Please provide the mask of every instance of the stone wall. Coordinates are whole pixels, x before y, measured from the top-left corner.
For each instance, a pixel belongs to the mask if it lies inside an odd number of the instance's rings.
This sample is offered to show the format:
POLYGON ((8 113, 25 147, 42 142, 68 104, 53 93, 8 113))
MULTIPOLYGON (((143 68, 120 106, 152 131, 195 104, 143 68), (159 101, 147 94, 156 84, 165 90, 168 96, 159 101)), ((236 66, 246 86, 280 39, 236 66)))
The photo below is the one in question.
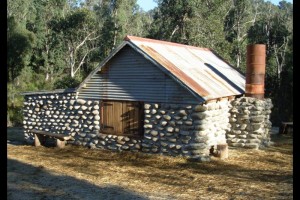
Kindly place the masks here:
POLYGON ((24 123, 25 140, 30 143, 34 142, 34 137, 30 130, 34 129, 48 131, 68 135, 72 135, 75 139, 75 141, 68 141, 68 143, 85 146, 91 148, 118 150, 129 150, 136 151, 141 149, 141 139, 133 139, 123 136, 107 135, 99 133, 100 127, 100 101, 93 101, 89 100, 75 99, 75 93, 62 93, 58 94, 40 94, 25 96, 23 113, 24 117, 23 125, 24 123))
POLYGON ((30 130, 34 129, 48 131, 55 133, 62 133, 68 135, 73 135, 74 128, 71 130, 70 124, 72 123, 75 113, 70 109, 71 105, 70 101, 75 101, 75 93, 59 93, 55 94, 49 93, 51 94, 30 95, 24 97, 23 116, 23 123, 25 138, 27 142, 31 143, 34 141, 34 137, 30 130))
POLYGON ((124 136, 109 135, 100 133, 100 101, 96 101, 77 99, 75 93, 67 93, 45 94, 25 95, 24 108, 24 125, 25 139, 29 142, 34 142, 34 137, 30 130, 34 129, 74 136, 75 140, 68 143, 85 146, 91 148, 106 149, 124 151, 122 150, 138 151, 174 156, 183 156, 198 160, 209 160, 209 156, 211 147, 220 144, 226 143, 226 138, 225 133, 230 128, 229 119, 229 102, 227 98, 216 101, 212 101, 199 105, 162 104, 158 103, 144 103, 144 136, 141 138, 132 138, 124 136))
POLYGON ((231 103, 232 106, 230 110, 231 115, 230 118, 231 129, 226 134, 227 138, 227 142, 229 146, 250 148, 257 149, 260 147, 268 146, 270 143, 270 136, 272 124, 269 119, 270 119, 271 109, 273 107, 271 99, 260 100, 255 98, 249 97, 243 97, 233 100, 231 103))
POLYGON ((144 137, 142 145, 142 151, 148 153, 157 153, 165 155, 176 156, 180 155, 181 156, 188 157, 199 160, 209 160, 210 148, 215 145, 226 143, 226 139, 225 134, 229 127, 229 112, 228 114, 229 107, 229 103, 227 99, 223 99, 222 101, 213 101, 200 105, 161 104, 149 103, 145 103, 145 114, 144 137))

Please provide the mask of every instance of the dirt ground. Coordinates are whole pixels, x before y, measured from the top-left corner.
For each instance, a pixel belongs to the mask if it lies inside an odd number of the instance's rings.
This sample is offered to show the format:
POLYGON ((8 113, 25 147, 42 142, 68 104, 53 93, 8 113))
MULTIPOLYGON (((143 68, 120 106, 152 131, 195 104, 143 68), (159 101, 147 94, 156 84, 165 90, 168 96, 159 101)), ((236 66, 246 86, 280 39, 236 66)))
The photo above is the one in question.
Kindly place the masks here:
POLYGON ((190 162, 185 159, 128 152, 114 152, 103 150, 94 150, 81 147, 68 145, 63 149, 51 147, 36 147, 23 144, 22 130, 18 128, 7 128, 7 148, 8 152, 7 161, 7 197, 12 200, 27 199, 49 200, 56 199, 116 199, 133 200, 138 199, 142 200, 151 199, 226 199, 231 200, 244 199, 263 199, 293 199, 293 144, 292 135, 272 135, 273 146, 263 150, 253 150, 229 148, 229 159, 223 160, 214 157, 211 162, 190 162))

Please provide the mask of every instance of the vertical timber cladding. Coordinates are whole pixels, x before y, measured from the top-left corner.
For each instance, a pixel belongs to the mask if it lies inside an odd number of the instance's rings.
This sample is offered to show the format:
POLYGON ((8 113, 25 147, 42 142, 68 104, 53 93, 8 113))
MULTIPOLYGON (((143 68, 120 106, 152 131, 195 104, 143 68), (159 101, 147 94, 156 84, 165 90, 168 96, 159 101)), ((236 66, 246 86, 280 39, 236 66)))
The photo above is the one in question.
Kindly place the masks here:
POLYGON ((94 74, 78 92, 78 98, 82 99, 109 100, 135 101, 168 103, 189 104, 198 104, 199 102, 195 97, 182 86, 171 78, 143 56, 129 46, 125 46, 103 67, 102 67, 101 71, 94 74))
POLYGON ((101 132, 109 134, 122 135, 139 136, 143 135, 143 103, 139 102, 121 101, 114 101, 106 100, 101 102, 101 132))

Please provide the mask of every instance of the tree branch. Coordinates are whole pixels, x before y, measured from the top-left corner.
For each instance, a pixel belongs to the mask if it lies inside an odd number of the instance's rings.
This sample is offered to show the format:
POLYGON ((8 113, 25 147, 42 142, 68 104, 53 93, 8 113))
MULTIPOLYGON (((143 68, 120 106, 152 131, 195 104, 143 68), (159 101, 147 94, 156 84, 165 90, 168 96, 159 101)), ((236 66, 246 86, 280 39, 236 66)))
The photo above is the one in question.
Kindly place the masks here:
POLYGON ((98 47, 95 47, 87 51, 81 60, 78 66, 74 71, 74 76, 76 73, 84 63, 84 61, 87 55, 92 51, 98 47))
POLYGON ((90 35, 91 35, 96 32, 94 31, 90 33, 89 33, 80 44, 76 46, 75 51, 76 52, 80 47, 84 45, 87 40, 89 39, 90 35))
POLYGON ((177 24, 176 26, 171 34, 170 39, 171 40, 176 31, 180 28, 179 27, 177 24))

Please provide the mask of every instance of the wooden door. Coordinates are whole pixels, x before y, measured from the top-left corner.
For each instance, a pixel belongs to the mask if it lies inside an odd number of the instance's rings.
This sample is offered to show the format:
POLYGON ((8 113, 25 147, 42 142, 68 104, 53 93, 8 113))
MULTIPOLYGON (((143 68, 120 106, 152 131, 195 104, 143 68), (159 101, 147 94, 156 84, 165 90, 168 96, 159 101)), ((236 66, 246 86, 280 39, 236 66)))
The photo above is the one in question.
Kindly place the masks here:
POLYGON ((103 101, 101 107, 101 131, 104 133, 122 135, 142 135, 143 129, 142 130, 143 122, 143 104, 139 102, 109 101, 103 101))

